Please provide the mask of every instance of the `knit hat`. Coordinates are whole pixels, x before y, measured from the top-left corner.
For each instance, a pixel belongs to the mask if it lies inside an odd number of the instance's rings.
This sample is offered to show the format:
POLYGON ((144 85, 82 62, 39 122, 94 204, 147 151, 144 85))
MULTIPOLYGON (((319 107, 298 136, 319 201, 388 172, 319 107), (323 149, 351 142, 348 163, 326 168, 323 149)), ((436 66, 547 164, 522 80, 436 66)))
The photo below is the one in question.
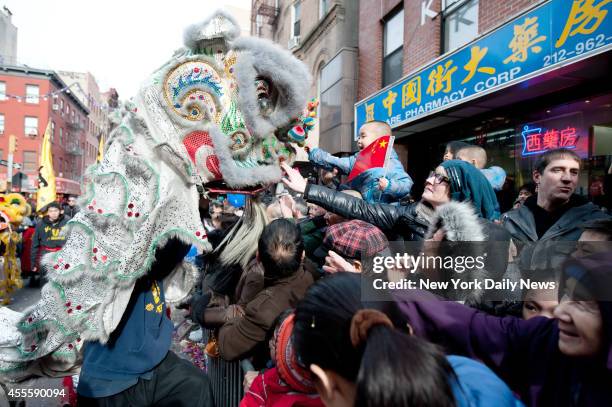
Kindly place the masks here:
POLYGON ((332 250, 343 257, 351 259, 360 259, 363 257, 373 257, 389 247, 389 243, 383 232, 378 228, 369 223, 359 220, 353 220, 342 222, 328 227, 323 242, 323 246, 328 250, 332 250))
POLYGON ((292 341, 292 333, 294 325, 295 314, 292 313, 283 321, 278 331, 276 339, 276 367, 280 377, 290 387, 296 391, 309 394, 316 392, 311 372, 298 362, 292 341))
POLYGON ((491 220, 497 220, 500 216, 500 210, 496 195, 491 185, 482 172, 471 164, 461 160, 449 160, 440 164, 446 171, 450 181, 451 199, 459 202, 470 201, 479 216, 491 220))

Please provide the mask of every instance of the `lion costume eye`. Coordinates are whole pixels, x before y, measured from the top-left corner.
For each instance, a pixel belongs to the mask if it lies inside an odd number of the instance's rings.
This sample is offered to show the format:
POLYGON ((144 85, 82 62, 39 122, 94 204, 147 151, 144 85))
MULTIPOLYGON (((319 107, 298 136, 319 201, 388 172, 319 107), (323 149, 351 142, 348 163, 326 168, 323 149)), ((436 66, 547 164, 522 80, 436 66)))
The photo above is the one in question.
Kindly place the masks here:
POLYGON ((263 116, 267 117, 273 112, 276 101, 276 97, 274 89, 270 81, 264 78, 257 78, 255 81, 256 95, 260 111, 263 116))

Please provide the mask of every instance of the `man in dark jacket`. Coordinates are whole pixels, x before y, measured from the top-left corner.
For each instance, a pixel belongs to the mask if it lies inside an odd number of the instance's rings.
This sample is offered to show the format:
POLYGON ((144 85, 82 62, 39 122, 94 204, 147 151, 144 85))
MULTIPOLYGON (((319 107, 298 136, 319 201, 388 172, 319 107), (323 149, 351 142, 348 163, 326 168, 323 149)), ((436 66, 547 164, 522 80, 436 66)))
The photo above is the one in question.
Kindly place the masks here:
POLYGON ((590 220, 608 217, 600 208, 578 195, 574 194, 579 179, 581 160, 575 152, 565 149, 559 149, 546 152, 539 158, 533 173, 533 178, 538 190, 537 195, 527 198, 524 205, 505 214, 502 219, 503 225, 510 233, 514 242, 519 250, 519 261, 522 271, 542 269, 558 266, 565 256, 573 250, 571 245, 557 243, 561 241, 577 241, 582 232, 581 225, 590 220))
POLYGON ((70 219, 74 217, 79 211, 80 209, 77 205, 77 200, 75 196, 69 196, 65 205, 63 205, 64 215, 70 219))
POLYGON ((58 251, 62 248, 65 243, 66 239, 65 233, 63 233, 64 228, 69 219, 63 215, 59 202, 51 202, 47 207, 47 214, 36 226, 34 235, 32 239, 31 257, 32 271, 36 272, 41 270, 40 262, 43 256, 48 253, 58 251))
MULTIPOLYGON (((266 335, 273 325, 276 318, 285 310, 296 306, 298 301, 302 299, 307 289, 314 281, 311 273, 304 270, 302 263, 304 252, 304 248, 300 230, 293 222, 285 219, 277 219, 270 223, 264 230, 259 240, 257 257, 264 270, 264 289, 257 294, 244 308, 242 312, 235 312, 235 317, 231 319, 220 328, 218 340, 218 344, 221 357, 227 360, 234 360, 252 354, 258 344, 265 344, 266 335)), ((207 300, 199 299, 192 302, 192 315, 195 321, 207 325, 205 309, 207 300)))
POLYGON ((129 303, 118 326, 105 345, 98 342, 86 342, 84 346, 83 362, 78 386, 79 406, 199 406, 203 407, 214 406, 211 386, 207 376, 190 362, 180 358, 170 350, 172 339, 173 325, 166 313, 163 281, 182 260, 189 250, 189 246, 176 239, 171 239, 160 249, 156 251, 155 260, 148 274, 137 281, 129 303))

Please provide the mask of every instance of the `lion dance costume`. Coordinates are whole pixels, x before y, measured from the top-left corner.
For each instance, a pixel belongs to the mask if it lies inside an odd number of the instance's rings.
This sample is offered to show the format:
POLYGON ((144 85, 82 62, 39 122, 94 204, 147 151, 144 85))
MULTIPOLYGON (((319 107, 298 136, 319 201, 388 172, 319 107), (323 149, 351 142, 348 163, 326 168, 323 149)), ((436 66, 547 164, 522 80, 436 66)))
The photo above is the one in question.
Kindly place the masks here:
MULTIPOLYGON (((206 252, 211 249, 198 212, 199 195, 210 189, 245 190, 254 191, 281 178, 280 161, 292 163, 295 157, 294 138, 290 133, 307 102, 306 96, 310 87, 310 76, 304 65, 287 51, 268 41, 256 38, 239 38, 239 29, 233 18, 219 11, 207 20, 186 30, 183 47, 143 84, 134 102, 107 141, 103 162, 88 169, 88 182, 81 211, 68 223, 66 244, 61 251, 50 253, 41 260, 50 281, 42 288, 40 302, 22 314, 0 308, 0 379, 16 381, 31 375, 72 375, 78 367, 83 340, 105 343, 122 318, 136 281, 150 270, 156 249, 173 236, 206 252)), ((228 253, 240 253, 239 257, 226 255, 226 261, 245 263, 255 250, 251 234, 263 228, 260 221, 263 211, 256 199, 251 199, 232 236, 245 236, 225 244, 228 253)), ((183 262, 164 281, 167 302, 183 301, 196 281, 195 271, 183 262)))
POLYGON ((0 194, 0 254, 2 258, 0 266, 0 298, 4 306, 10 303, 10 296, 13 291, 22 287, 22 282, 20 274, 20 266, 17 260, 17 246, 21 240, 19 235, 15 230, 21 223, 24 217, 31 215, 31 208, 23 196, 17 193, 11 193, 7 194, 0 194))

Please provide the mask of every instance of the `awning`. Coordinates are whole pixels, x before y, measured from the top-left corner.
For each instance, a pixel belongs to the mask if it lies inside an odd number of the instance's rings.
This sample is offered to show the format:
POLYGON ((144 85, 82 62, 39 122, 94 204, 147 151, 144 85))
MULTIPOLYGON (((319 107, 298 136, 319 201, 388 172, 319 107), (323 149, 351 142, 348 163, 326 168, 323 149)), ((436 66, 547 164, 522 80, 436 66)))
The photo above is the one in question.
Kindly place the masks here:
POLYGON ((60 177, 56 177, 56 193, 75 195, 81 195, 80 183, 76 181, 60 177))

